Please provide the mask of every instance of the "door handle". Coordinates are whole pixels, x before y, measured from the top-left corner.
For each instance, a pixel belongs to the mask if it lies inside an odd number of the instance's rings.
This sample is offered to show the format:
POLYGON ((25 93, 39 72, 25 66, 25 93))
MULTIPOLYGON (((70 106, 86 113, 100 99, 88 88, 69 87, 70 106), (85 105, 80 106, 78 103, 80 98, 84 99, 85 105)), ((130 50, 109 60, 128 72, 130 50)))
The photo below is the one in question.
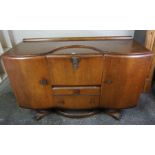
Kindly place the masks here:
POLYGON ((42 79, 39 81, 41 85, 47 85, 48 83, 49 82, 45 79, 42 79))

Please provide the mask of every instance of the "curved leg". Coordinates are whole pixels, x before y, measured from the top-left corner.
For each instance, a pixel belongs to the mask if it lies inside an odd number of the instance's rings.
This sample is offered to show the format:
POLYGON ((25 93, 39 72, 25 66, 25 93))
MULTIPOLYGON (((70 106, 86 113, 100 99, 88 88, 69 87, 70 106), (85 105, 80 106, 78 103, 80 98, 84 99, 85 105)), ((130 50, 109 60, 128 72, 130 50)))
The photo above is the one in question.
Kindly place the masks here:
POLYGON ((36 115, 35 113, 34 119, 37 120, 37 121, 50 114, 52 112, 49 110, 36 110, 36 115))
POLYGON ((111 109, 106 109, 105 112, 106 114, 112 117, 117 120, 120 120, 122 115, 122 111, 121 110, 111 109))

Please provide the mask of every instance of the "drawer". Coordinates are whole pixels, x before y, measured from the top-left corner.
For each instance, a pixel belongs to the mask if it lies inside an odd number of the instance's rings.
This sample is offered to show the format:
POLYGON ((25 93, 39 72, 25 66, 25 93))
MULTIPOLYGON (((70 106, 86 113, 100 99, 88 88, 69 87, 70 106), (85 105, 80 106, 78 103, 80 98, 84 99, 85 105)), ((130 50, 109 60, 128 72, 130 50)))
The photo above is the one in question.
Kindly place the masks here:
POLYGON ((61 95, 59 96, 54 96, 54 101, 55 107, 59 108, 74 109, 87 109, 98 108, 99 106, 100 96, 98 95, 61 95))
POLYGON ((94 86, 90 86, 92 87, 54 87, 52 90, 53 94, 56 95, 100 95, 100 87, 94 86))
POLYGON ((51 81, 51 82, 53 86, 68 86, 66 85, 73 86, 77 86, 81 85, 84 86, 97 85, 101 85, 102 74, 103 70, 103 56, 101 55, 64 55, 66 56, 61 55, 53 56, 55 55, 51 55, 47 56, 48 67, 51 81))

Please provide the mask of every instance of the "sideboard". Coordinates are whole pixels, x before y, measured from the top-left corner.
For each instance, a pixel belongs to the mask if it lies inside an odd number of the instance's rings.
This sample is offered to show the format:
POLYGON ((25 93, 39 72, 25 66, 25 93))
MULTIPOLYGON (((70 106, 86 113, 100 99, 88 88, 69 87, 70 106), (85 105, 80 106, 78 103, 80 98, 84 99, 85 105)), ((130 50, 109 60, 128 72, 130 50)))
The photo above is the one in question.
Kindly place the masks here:
POLYGON ((104 109, 111 110, 112 114, 119 110, 136 106, 140 96, 147 84, 147 79, 149 75, 153 56, 152 52, 146 49, 129 37, 73 37, 71 38, 34 38, 24 39, 22 43, 20 43, 3 55, 2 59, 14 93, 20 107, 24 108, 28 108, 36 110, 43 110, 55 108, 57 109, 78 110, 104 109))

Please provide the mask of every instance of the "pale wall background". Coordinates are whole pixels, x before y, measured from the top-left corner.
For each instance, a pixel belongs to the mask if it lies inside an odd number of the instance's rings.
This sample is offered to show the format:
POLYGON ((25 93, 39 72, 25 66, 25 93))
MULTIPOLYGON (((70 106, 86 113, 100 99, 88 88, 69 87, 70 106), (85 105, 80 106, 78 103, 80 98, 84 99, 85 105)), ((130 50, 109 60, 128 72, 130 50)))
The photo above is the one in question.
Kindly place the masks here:
POLYGON ((11 37, 12 36, 15 43, 16 44, 20 42, 22 42, 23 38, 29 38, 46 37, 75 37, 92 36, 133 36, 134 34, 134 30, 13 30, 9 33, 11 33, 11 37))

